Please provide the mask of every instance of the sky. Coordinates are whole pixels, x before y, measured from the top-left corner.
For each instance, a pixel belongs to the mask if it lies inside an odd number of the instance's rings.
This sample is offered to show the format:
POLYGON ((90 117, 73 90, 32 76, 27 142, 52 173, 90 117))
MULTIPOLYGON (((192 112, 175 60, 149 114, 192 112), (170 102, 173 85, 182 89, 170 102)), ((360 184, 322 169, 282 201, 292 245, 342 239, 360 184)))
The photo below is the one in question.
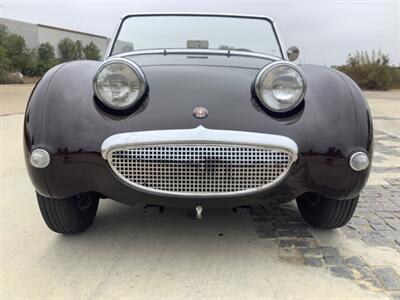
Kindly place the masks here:
POLYGON ((391 64, 400 65, 400 0, 377 0, 373 1, 365 0, 310 0, 296 1, 292 0, 236 1, 215 0, 195 1, 188 0, 166 1, 95 1, 91 0, 77 1, 60 1, 56 0, 40 1, 8 1, 0 0, 0 16, 8 18, 60 27, 102 35, 111 37, 120 17, 129 13, 152 12, 205 12, 266 15, 274 19, 281 33, 284 42, 287 47, 295 45, 300 48, 300 62, 331 66, 344 64, 349 54, 354 53, 358 50, 376 51, 381 50, 383 54, 388 54, 391 60, 391 64))

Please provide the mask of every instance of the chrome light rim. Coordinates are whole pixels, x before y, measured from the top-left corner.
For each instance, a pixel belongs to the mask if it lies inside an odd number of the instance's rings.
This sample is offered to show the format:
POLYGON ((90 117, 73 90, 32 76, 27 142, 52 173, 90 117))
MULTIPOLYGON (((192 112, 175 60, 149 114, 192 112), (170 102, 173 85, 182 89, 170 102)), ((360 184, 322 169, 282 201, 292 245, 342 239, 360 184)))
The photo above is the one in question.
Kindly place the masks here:
POLYGON ((366 170, 370 165, 371 162, 370 161, 369 155, 363 151, 359 151, 354 153, 350 156, 349 163, 349 164, 352 169, 352 170, 357 171, 357 172, 366 170), (355 163, 356 159, 360 157, 362 158, 366 161, 363 162, 366 164, 359 166, 358 167, 355 163))
POLYGON ((103 104, 109 108, 115 110, 124 110, 128 109, 132 107, 142 98, 144 94, 147 89, 147 81, 144 73, 138 65, 134 62, 128 59, 120 57, 113 57, 104 61, 98 68, 93 79, 92 83, 94 92, 96 96, 101 102, 103 104), (107 101, 103 100, 100 96, 97 87, 97 79, 101 71, 106 67, 114 63, 118 63, 127 65, 133 72, 135 72, 138 77, 140 82, 140 86, 138 95, 136 99, 132 103, 132 104, 126 107, 121 107, 121 108, 110 105, 107 101))
POLYGON ((290 62, 284 61, 277 61, 269 64, 262 68, 259 72, 256 77, 254 86, 256 95, 258 99, 264 107, 273 112, 278 113, 283 113, 291 111, 299 105, 304 98, 307 88, 307 83, 305 75, 303 71, 296 65, 290 62), (303 82, 303 90, 299 98, 291 107, 284 109, 275 109, 268 106, 264 101, 261 95, 260 90, 260 84, 262 79, 267 75, 270 70, 280 66, 286 66, 291 68, 295 70, 300 76, 303 82))
POLYGON ((45 150, 40 148, 37 148, 31 152, 29 159, 31 165, 36 168, 40 169, 45 168, 50 165, 50 157, 49 153, 45 150), (41 156, 40 159, 40 161, 35 160, 34 156, 37 155, 41 156))

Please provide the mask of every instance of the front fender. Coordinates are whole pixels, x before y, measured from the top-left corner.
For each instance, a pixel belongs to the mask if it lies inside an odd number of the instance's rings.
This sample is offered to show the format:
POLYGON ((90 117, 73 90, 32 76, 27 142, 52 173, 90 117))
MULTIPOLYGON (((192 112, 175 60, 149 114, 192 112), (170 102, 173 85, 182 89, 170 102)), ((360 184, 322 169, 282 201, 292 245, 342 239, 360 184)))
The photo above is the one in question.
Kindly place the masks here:
MULTIPOLYGON (((372 118, 368 104, 361 90, 353 80, 343 73, 331 68, 313 65, 305 65, 301 67, 306 74, 308 82, 308 91, 305 98, 307 102, 305 109, 310 108, 311 112, 306 112, 310 117, 314 115, 317 119, 313 133, 307 132, 319 140, 322 135, 324 143, 328 140, 333 141, 331 151, 336 152, 333 156, 340 157, 344 159, 347 166, 349 157, 356 151, 363 151, 367 152, 372 164, 373 150, 373 127, 372 118), (319 127, 318 124, 325 124, 319 127)), ((357 172, 350 169, 346 176, 339 178, 323 174, 319 171, 312 172, 314 178, 321 176, 329 176, 332 181, 342 180, 348 182, 348 190, 346 194, 343 198, 352 198, 357 195, 367 182, 371 167, 371 163, 368 169, 360 172, 357 172)), ((329 159, 329 155, 322 159, 329 159)))
POLYGON ((24 118, 23 135, 23 140, 24 158, 28 173, 37 192, 38 192, 44 196, 51 197, 45 176, 44 170, 32 167, 29 161, 30 154, 34 149, 41 148, 48 150, 47 148, 48 144, 44 138, 43 140, 43 122, 47 114, 46 105, 48 97, 47 96, 48 88, 52 79, 59 69, 63 67, 66 64, 60 64, 47 71, 37 83, 32 91, 29 99, 27 105, 24 118))

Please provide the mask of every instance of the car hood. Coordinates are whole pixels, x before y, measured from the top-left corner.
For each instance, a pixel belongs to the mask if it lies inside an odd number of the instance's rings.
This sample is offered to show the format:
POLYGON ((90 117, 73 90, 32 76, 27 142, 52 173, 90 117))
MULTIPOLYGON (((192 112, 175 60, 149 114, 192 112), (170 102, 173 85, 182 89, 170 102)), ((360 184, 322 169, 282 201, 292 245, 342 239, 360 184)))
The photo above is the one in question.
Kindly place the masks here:
POLYGON ((194 128, 201 125, 211 128, 257 131, 259 130, 259 122, 265 122, 265 113, 253 96, 252 87, 257 74, 262 67, 273 61, 267 59, 219 56, 209 56, 205 58, 188 58, 185 54, 166 59, 161 54, 152 58, 141 56, 129 58, 138 64, 144 72, 149 88, 148 97, 132 119, 138 124, 139 130, 194 128), (205 107, 209 113, 208 118, 201 120, 193 117, 192 113, 195 107, 205 107), (248 117, 245 125, 233 120, 239 120, 248 117))

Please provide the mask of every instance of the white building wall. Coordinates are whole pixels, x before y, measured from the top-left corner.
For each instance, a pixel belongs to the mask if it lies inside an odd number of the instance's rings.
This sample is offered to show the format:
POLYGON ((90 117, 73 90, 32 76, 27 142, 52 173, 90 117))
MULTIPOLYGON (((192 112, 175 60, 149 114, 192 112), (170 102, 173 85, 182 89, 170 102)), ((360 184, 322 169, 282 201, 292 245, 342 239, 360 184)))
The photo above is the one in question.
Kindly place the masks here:
POLYGON ((0 18, 0 24, 7 26, 9 33, 20 35, 24 37, 26 46, 29 48, 36 48, 39 46, 38 33, 38 29, 36 25, 36 24, 29 23, 5 18, 0 18))

